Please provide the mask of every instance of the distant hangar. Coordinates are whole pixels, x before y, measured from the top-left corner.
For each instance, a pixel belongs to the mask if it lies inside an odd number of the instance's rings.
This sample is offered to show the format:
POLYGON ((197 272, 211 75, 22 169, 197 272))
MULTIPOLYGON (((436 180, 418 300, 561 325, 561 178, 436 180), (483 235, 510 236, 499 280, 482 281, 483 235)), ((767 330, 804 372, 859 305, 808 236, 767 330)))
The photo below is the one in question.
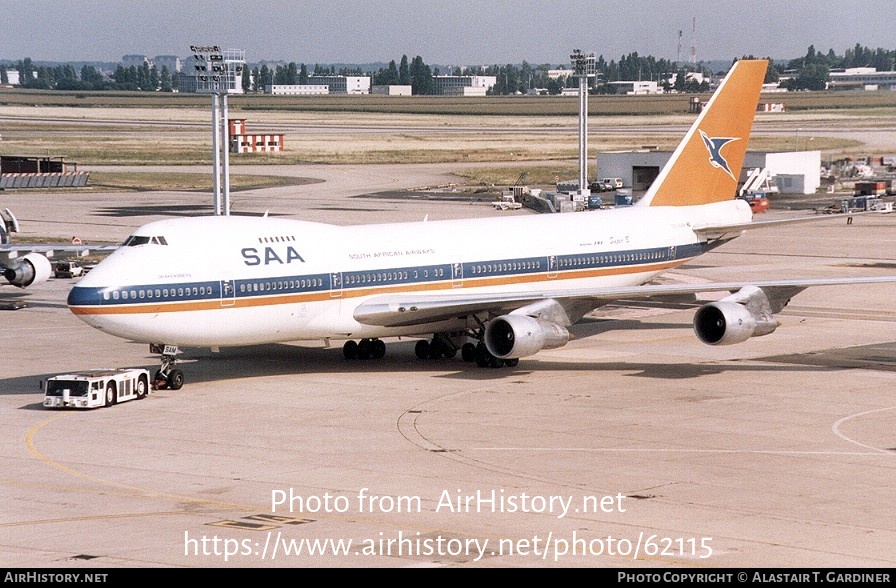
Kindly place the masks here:
MULTIPOLYGON (((801 194, 814 194, 821 185, 821 151, 798 151, 796 152, 747 152, 744 163, 744 176, 755 168, 766 169, 773 178, 774 183, 780 193, 801 194)), ((662 151, 646 150, 601 152, 596 155, 597 177, 617 177, 623 179, 623 184, 635 193, 646 191, 672 155, 672 151, 662 151)))

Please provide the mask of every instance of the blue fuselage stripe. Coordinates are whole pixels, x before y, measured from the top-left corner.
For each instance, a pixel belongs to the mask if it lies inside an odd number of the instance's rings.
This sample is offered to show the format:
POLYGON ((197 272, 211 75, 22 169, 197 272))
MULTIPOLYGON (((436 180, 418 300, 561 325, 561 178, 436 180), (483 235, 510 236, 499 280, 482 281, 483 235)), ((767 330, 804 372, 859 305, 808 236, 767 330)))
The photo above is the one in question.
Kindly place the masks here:
POLYGON ((506 279, 518 277, 523 281, 538 281, 535 275, 546 275, 551 279, 561 279, 566 275, 583 272, 593 273, 623 268, 634 269, 681 263, 707 251, 706 243, 688 243, 676 246, 611 252, 595 252, 412 266, 396 267, 230 280, 195 281, 161 284, 139 284, 110 287, 74 287, 68 296, 68 305, 75 307, 182 303, 228 300, 240 301, 276 295, 337 295, 351 298, 353 291, 369 293, 370 289, 396 286, 454 284, 469 282, 471 286, 488 279, 506 279))

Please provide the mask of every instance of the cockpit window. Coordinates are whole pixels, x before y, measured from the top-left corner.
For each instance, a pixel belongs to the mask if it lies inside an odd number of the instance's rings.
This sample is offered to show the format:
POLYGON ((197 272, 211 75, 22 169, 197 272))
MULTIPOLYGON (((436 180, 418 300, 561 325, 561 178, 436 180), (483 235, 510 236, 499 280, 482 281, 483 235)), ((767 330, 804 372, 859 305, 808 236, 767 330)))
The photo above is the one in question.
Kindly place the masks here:
POLYGON ((125 240, 123 246, 129 247, 149 244, 168 245, 164 236, 154 236, 150 237, 148 236, 132 235, 125 240))
POLYGON ((151 238, 144 236, 132 235, 125 241, 123 245, 129 247, 143 245, 149 243, 151 238))

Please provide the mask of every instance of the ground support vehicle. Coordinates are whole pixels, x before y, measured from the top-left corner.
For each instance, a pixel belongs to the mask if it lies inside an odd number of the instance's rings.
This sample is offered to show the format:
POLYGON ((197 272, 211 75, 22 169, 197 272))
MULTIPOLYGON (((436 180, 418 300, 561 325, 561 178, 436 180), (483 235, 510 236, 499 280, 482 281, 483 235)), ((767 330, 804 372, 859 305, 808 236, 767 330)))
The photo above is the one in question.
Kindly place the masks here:
POLYGON ((80 277, 84 272, 84 268, 76 262, 70 261, 59 261, 54 266, 54 277, 59 278, 71 278, 80 277))
POLYGON ((151 391, 148 370, 139 368, 129 368, 127 369, 100 369, 77 372, 49 377, 44 387, 44 399, 43 404, 45 408, 92 408, 108 406, 126 401, 145 398, 151 391))

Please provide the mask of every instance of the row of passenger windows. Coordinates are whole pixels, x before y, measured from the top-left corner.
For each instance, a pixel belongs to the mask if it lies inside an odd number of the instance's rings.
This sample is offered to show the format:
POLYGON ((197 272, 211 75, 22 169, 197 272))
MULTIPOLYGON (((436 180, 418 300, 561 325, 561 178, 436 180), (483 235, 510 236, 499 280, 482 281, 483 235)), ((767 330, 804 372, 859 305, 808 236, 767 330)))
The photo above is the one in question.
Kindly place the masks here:
POLYGON ((290 242, 296 241, 295 236, 275 236, 271 237, 259 237, 258 240, 259 243, 290 242))
MULTIPOLYGON (((134 300, 179 298, 211 295, 215 292, 211 286, 196 286, 190 287, 143 289, 117 290, 111 292, 107 291, 103 293, 103 299, 107 301, 112 300, 134 300)), ((247 293, 265 291, 314 287, 319 287, 323 285, 323 280, 319 278, 297 280, 260 282, 240 285, 240 292, 247 293)))
POLYGON ((385 282, 415 280, 419 279, 440 278, 445 276, 445 272, 444 268, 433 268, 432 270, 428 269, 407 271, 381 272, 373 272, 358 274, 348 274, 344 276, 345 284, 350 285, 373 284, 385 282))
POLYGON ((213 291, 211 286, 202 286, 198 287, 192 287, 144 289, 118 290, 103 293, 104 300, 154 299, 179 298, 186 296, 203 296, 207 294, 211 295, 213 291))
MULTIPOLYGON (((440 278, 445 275, 445 270, 441 268, 419 270, 386 272, 374 272, 359 274, 348 274, 343 277, 345 284, 349 286, 390 282, 397 281, 408 281, 413 275, 413 279, 423 278, 428 279, 429 277, 440 278)), ((300 279, 256 282, 239 284, 239 292, 244 293, 290 290, 322 287, 324 283, 323 278, 300 279)))
POLYGON ((323 279, 319 278, 310 278, 306 279, 301 279, 255 282, 247 284, 245 283, 240 284, 239 289, 240 293, 247 293, 277 290, 291 290, 309 288, 320 288, 323 284, 323 279))
POLYGON ((541 260, 536 261, 514 262, 499 263, 477 264, 471 267, 471 272, 473 275, 493 273, 494 272, 520 271, 535 270, 541 269, 541 260))
POLYGON ((607 255, 578 257, 570 259, 561 259, 559 263, 559 267, 590 266, 626 262, 635 262, 659 260, 663 259, 663 252, 657 251, 647 252, 612 255, 607 255))

